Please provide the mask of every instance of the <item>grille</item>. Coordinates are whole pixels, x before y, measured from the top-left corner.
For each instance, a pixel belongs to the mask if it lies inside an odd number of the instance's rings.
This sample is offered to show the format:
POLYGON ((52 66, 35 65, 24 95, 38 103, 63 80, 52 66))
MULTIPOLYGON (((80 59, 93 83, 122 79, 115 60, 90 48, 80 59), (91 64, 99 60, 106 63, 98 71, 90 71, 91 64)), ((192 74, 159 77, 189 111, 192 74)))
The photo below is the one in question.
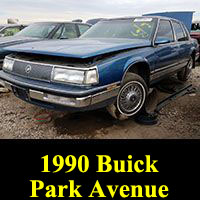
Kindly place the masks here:
POLYGON ((46 65, 38 63, 34 63, 26 61, 15 60, 13 68, 13 73, 17 75, 23 76, 29 78, 41 80, 48 81, 52 80, 51 79, 51 74, 53 66, 49 65, 46 65), (26 69, 29 68, 29 70, 26 69))

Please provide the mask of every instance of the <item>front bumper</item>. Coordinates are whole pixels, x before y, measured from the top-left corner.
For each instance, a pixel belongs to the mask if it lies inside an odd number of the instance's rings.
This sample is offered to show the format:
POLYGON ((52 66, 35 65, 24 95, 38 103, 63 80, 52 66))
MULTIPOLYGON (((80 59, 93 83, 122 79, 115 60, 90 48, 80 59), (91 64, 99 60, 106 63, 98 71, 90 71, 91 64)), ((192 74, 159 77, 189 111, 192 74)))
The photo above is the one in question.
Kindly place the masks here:
MULTIPOLYGON (((48 87, 43 87, 43 85, 37 86, 37 84, 33 84, 32 82, 28 84, 29 80, 27 79, 23 82, 18 80, 22 77, 17 80, 11 80, 13 75, 9 75, 4 72, 0 72, 0 83, 10 90, 19 98, 30 103, 43 107, 59 110, 57 105, 60 105, 62 111, 64 106, 66 109, 70 107, 72 111, 74 107, 77 111, 83 108, 87 110, 91 110, 89 108, 107 101, 107 100, 115 98, 118 94, 120 86, 120 84, 118 83, 111 84, 107 86, 103 87, 99 87, 94 89, 82 90, 78 91, 77 89, 74 93, 71 90, 68 95, 66 92, 67 90, 62 89, 52 91, 52 88, 48 87)), ((39 83, 39 81, 31 80, 36 83, 39 83)), ((55 85, 52 83, 48 83, 48 85, 55 85)))

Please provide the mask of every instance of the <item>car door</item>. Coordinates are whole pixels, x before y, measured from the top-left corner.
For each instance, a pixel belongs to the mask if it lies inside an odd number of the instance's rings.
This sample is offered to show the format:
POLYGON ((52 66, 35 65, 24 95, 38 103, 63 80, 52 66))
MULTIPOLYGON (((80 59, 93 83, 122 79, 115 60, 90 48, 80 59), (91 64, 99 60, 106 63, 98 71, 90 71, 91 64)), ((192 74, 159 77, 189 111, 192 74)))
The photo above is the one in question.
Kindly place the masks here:
POLYGON ((186 65, 189 60, 191 51, 191 46, 192 48, 191 42, 189 40, 189 36, 183 26, 183 25, 178 22, 174 21, 172 21, 173 26, 176 38, 176 40, 179 44, 180 47, 179 50, 180 65, 186 65))
POLYGON ((166 70, 170 71, 174 69, 172 68, 177 65, 179 62, 179 45, 175 40, 173 29, 170 20, 165 20, 161 19, 159 23, 159 25, 155 40, 155 51, 156 59, 154 71, 156 74, 156 72, 160 72, 162 73, 158 75, 161 75, 166 74, 166 70), (161 41, 164 40, 168 42, 159 44, 158 40, 159 41, 161 41))

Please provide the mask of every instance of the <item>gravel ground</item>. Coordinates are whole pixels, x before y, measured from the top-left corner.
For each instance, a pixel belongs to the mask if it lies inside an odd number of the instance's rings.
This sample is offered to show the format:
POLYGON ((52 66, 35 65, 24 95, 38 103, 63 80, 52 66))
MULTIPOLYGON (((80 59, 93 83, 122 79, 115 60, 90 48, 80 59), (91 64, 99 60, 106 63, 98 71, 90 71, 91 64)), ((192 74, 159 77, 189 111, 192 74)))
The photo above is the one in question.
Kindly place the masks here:
MULTIPOLYGON (((47 111, 38 107, 28 104, 18 99, 12 93, 0 94, 0 139, 17 139, 21 138, 26 139, 85 139, 91 138, 98 139, 134 139, 145 138, 150 139, 157 138, 161 139, 176 138, 182 138, 195 139, 200 138, 200 100, 200 66, 195 69, 189 82, 193 84, 195 91, 193 94, 189 94, 179 98, 172 102, 161 110, 158 117, 159 121, 157 125, 152 126, 138 125, 132 118, 124 121, 117 121, 111 117, 108 113, 103 110, 72 114, 71 115, 61 112, 47 111), (48 112, 52 119, 47 123, 39 123, 34 119, 36 114, 45 112, 48 112)), ((148 106, 151 111, 160 100, 170 94, 163 93, 157 90, 155 90, 150 97, 148 106)), ((170 81, 171 85, 180 85, 181 84, 172 78, 166 81, 170 81)))

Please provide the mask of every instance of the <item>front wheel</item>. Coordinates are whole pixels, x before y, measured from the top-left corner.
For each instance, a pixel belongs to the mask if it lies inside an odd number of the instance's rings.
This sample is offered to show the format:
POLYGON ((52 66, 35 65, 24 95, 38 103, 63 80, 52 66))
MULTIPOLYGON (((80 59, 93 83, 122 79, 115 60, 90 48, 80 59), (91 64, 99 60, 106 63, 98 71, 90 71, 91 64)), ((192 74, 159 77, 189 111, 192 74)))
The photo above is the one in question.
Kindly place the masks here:
POLYGON ((128 117, 136 115, 141 109, 144 105, 147 94, 148 89, 146 84, 143 78, 140 76, 136 74, 132 73, 127 73, 127 74, 123 82, 119 92, 117 98, 116 102, 108 107, 107 109, 111 115, 115 118, 120 120, 127 119, 128 117))
POLYGON ((194 60, 191 56, 190 59, 185 68, 181 71, 177 73, 177 76, 180 81, 184 81, 184 82, 188 80, 190 78, 192 71, 192 69, 194 64, 194 60))

